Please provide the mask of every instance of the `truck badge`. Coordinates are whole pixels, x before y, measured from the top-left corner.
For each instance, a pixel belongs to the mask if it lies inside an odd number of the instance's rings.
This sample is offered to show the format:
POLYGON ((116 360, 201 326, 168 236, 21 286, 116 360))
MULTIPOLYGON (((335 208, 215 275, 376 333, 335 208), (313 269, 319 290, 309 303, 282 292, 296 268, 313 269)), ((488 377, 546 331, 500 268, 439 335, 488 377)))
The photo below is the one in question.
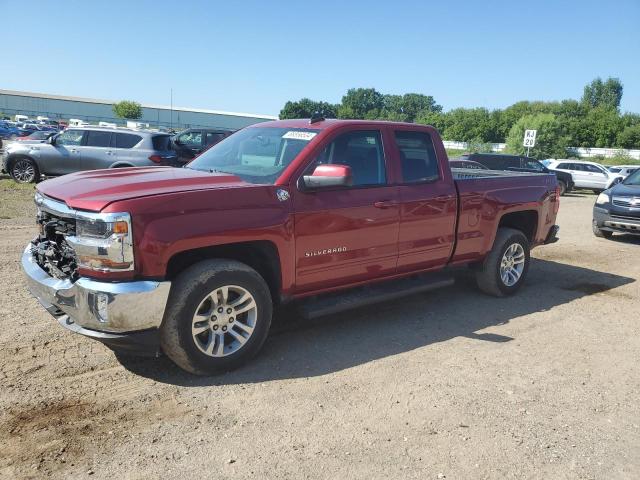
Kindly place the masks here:
POLYGON ((287 201, 290 197, 290 195, 288 191, 284 189, 277 189, 276 194, 277 197, 279 201, 284 202, 282 201, 287 201))

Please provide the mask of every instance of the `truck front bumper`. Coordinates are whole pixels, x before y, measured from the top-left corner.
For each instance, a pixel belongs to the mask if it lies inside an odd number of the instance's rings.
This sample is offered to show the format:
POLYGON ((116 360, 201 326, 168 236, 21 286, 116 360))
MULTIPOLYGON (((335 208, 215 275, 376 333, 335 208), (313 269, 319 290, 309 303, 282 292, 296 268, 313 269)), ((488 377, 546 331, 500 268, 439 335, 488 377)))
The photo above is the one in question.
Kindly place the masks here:
POLYGON ((38 265, 32 255, 30 244, 25 250, 22 257, 22 266, 26 276, 29 291, 49 313, 53 315, 65 328, 97 340, 115 349, 145 354, 158 353, 158 329, 162 321, 170 288, 170 281, 138 281, 111 283, 97 281, 81 277, 76 282, 52 277, 38 265))

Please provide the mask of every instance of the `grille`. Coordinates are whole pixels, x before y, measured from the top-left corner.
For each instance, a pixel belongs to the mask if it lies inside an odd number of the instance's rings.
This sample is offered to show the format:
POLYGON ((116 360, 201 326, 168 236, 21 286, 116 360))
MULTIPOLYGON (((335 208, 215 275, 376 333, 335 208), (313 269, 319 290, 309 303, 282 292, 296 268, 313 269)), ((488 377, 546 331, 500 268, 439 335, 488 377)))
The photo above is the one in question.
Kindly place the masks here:
POLYGON ((636 208, 640 209, 640 197, 619 197, 613 196, 612 201, 613 205, 621 207, 632 208, 636 208))

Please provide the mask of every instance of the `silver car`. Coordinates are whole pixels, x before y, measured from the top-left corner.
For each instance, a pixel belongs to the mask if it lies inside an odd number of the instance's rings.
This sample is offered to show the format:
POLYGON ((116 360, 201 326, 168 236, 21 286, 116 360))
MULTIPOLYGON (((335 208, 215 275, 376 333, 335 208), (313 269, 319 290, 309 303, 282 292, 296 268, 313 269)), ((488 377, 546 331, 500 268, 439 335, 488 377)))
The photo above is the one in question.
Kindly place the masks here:
POLYGON ((57 176, 79 171, 109 168, 150 166, 179 166, 177 155, 172 149, 170 136, 163 133, 120 128, 80 127, 73 127, 49 138, 45 143, 21 145, 19 141, 8 146, 3 157, 3 170, 11 175, 19 183, 29 183, 38 181, 42 175, 57 176))

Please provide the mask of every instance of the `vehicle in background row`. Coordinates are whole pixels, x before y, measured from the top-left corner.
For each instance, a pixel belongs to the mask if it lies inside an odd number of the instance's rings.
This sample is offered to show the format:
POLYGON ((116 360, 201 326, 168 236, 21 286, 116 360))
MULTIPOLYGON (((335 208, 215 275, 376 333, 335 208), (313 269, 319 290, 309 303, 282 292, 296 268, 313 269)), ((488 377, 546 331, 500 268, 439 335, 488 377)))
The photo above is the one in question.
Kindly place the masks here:
POLYGON ((539 173, 552 173, 556 175, 560 189, 561 196, 574 189, 574 180, 571 174, 565 172, 553 171, 549 169, 541 162, 534 158, 524 156, 503 154, 485 153, 474 153, 461 156, 459 160, 468 160, 477 162, 492 170, 518 171, 522 172, 539 173))
POLYGON ((16 142, 8 147, 3 158, 3 167, 17 182, 26 183, 39 181, 41 175, 56 176, 79 171, 109 168, 152 166, 178 166, 177 155, 171 148, 170 135, 135 130, 94 128, 70 128, 47 139, 45 143, 23 145, 22 142, 16 142))
POLYGON ((38 143, 44 143, 47 139, 56 134, 56 131, 38 130, 40 131, 33 131, 30 135, 26 136, 22 136, 15 138, 15 142, 21 142, 21 144, 38 143))
POLYGON ((575 188, 588 189, 592 190, 597 193, 606 189, 613 176, 606 168, 598 163, 571 159, 561 159, 557 160, 550 160, 546 163, 548 169, 555 172, 566 172, 571 174, 575 183, 575 188))
MULTIPOLYGON (((158 168, 78 173, 43 182, 37 187, 36 200, 41 234, 23 251, 22 263, 30 290, 63 327, 133 353, 162 351, 185 370, 200 375, 235 368, 257 353, 267 337, 273 312, 280 304, 295 301, 302 317, 315 317, 375 301, 389 302, 402 296, 453 284, 452 267, 471 267, 481 291, 498 297, 513 294, 522 286, 528 272, 530 248, 557 240, 555 222, 560 200, 555 175, 481 170, 451 170, 443 144, 435 128, 417 124, 323 119, 263 122, 234 133, 181 169, 158 168)), ((404 326, 389 324, 390 332, 404 326)))
POLYGON ((619 183, 599 194, 593 209, 593 232, 598 237, 609 238, 616 232, 636 235, 640 235, 640 169, 637 170, 619 183))
POLYGON ((207 149, 218 143, 233 133, 234 130, 199 128, 192 128, 180 132, 173 137, 173 147, 178 155, 180 162, 187 163, 207 149))
POLYGON ((0 121, 0 139, 13 139, 20 136, 20 129, 14 126, 7 122, 0 121))
POLYGON ((615 166, 611 166, 607 167, 612 177, 606 187, 609 188, 618 183, 619 183, 637 170, 640 169, 640 165, 619 165, 615 166))
POLYGON ((451 168, 458 168, 473 169, 488 170, 488 168, 481 164, 477 162, 470 160, 466 160, 459 158, 451 159, 450 158, 449 163, 451 168))

